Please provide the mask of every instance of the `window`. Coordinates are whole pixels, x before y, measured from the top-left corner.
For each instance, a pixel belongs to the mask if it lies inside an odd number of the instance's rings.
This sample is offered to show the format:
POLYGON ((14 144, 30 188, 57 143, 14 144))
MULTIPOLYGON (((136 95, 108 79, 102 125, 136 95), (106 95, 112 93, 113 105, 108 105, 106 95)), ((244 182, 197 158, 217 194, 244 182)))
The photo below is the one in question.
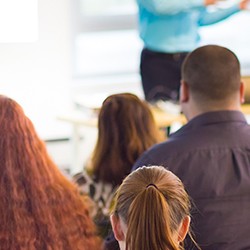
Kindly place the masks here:
POLYGON ((135 17, 137 9, 136 8, 135 0, 104 0, 106 1, 100 0, 78 0, 79 6, 79 13, 80 17, 81 29, 86 31, 107 30, 114 30, 129 29, 135 26, 135 17))
MULTIPOLYGON (((74 76, 79 77, 89 77, 121 75, 138 75, 140 56, 140 52, 143 45, 139 37, 137 29, 137 8, 135 0, 75 0, 76 4, 74 14, 75 19, 74 26, 75 30, 74 37, 74 76)), ((219 23, 200 28, 201 40, 201 44, 218 44, 226 46, 235 52, 241 61, 243 75, 250 75, 250 45, 250 32, 249 34, 250 13, 247 11, 238 13, 219 23)))
POLYGON ((135 0, 80 0, 76 0, 76 2, 74 14, 74 26, 76 23, 74 38, 74 75, 77 77, 91 77, 128 74, 137 74, 139 62, 140 51, 142 45, 137 32, 137 8, 135 0))
POLYGON ((223 21, 213 25, 208 26, 201 28, 200 32, 202 39, 201 44, 218 44, 226 47, 232 50, 238 57, 241 63, 241 73, 246 76, 250 76, 250 45, 249 47, 250 41, 250 33, 249 31, 250 15, 249 11, 243 11, 240 13, 238 13, 223 21))
POLYGON ((5 43, 30 42, 34 42, 38 40, 38 15, 37 0, 9 0, 7 1, 0 1, 0 42, 5 43))

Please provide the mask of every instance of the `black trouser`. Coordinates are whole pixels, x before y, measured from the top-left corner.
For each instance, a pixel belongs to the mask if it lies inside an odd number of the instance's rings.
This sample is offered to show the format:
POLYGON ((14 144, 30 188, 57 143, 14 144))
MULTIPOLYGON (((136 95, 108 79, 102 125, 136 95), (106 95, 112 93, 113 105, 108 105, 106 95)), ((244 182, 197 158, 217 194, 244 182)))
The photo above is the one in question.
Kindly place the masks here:
POLYGON ((177 101, 179 97, 179 91, 181 75, 181 65, 187 54, 188 53, 180 53, 170 54, 152 51, 148 49, 144 48, 141 54, 141 59, 140 70, 144 94, 147 101, 155 101, 160 99, 167 100, 172 100, 177 101))

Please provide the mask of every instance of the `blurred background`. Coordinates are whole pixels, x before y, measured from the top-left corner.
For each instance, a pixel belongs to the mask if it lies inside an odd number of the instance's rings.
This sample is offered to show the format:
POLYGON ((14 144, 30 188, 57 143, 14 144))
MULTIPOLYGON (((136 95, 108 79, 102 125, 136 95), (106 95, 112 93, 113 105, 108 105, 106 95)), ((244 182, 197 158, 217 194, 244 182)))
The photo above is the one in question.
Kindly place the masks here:
MULTIPOLYGON (((76 128, 76 119, 71 119, 73 114, 77 113, 77 117, 87 120, 91 119, 94 114, 91 110, 99 105, 108 94, 127 91, 134 93, 143 98, 138 69, 140 52, 142 48, 142 44, 138 36, 137 27, 137 12, 135 0, 12 0, 5 1, 0 0, 0 93, 11 97, 20 103, 34 124, 38 133, 45 142, 52 157, 60 167, 73 173, 79 171, 90 154, 95 143, 96 133, 95 125, 84 125, 81 120, 76 128), (77 145, 73 137, 79 139, 77 145)), ((247 78, 250 74, 250 35, 249 31, 250 15, 247 11, 231 16, 228 20, 201 29, 201 44, 213 43, 223 45, 233 50, 240 59, 242 67, 242 75, 247 78)), ((219 7, 223 8, 223 4, 219 7)))

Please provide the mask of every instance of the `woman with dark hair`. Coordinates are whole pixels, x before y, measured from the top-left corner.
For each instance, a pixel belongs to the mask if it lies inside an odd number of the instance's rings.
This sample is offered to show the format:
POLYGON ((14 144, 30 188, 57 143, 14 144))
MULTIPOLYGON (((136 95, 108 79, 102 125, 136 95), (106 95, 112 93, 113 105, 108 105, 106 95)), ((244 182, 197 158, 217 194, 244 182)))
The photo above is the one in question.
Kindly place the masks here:
POLYGON ((21 107, 13 100, 4 96, 0 96, 0 167, 1 171, 0 180, 0 214, 1 218, 0 229, 0 249, 23 250, 80 250, 99 249, 98 242, 96 235, 94 226, 89 216, 87 208, 82 198, 79 194, 76 187, 72 184, 64 177, 48 155, 45 145, 39 138, 31 122, 25 115, 21 107))
POLYGON ((108 233, 111 227, 109 221, 109 209, 113 194, 117 186, 121 184, 122 180, 129 174, 134 163, 141 154, 155 143, 159 142, 159 136, 157 128, 155 124, 153 116, 147 103, 141 100, 133 94, 127 93, 122 93, 109 96, 104 101, 99 114, 98 123, 98 139, 91 159, 84 172, 76 175, 74 179, 79 185, 82 192, 89 194, 94 201, 96 210, 94 214, 96 224, 100 227, 101 236, 105 237, 108 233))

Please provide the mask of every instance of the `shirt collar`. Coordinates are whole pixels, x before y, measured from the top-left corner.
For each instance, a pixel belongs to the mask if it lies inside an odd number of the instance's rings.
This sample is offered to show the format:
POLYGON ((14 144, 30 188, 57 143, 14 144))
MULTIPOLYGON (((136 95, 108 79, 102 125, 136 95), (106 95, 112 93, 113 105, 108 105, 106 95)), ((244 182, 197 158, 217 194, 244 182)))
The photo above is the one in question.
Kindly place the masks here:
POLYGON ((246 119, 243 113, 239 111, 235 111, 228 110, 224 111, 219 111, 207 112, 203 114, 197 116, 190 120, 187 124, 187 125, 194 126, 206 125, 215 123, 232 122, 240 122, 247 123, 246 119))

